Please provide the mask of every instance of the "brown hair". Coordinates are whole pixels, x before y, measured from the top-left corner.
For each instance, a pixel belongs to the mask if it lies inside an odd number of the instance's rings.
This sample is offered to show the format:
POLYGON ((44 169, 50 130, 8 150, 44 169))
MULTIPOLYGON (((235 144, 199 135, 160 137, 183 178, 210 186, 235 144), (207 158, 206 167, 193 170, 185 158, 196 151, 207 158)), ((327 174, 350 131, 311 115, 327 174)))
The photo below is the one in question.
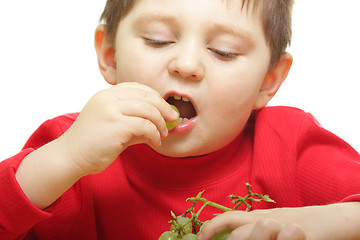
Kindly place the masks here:
MULTIPOLYGON (((253 10, 257 10, 262 19, 263 28, 265 37, 270 49, 271 53, 270 68, 274 66, 279 60, 282 54, 291 43, 292 31, 292 9, 294 0, 243 0, 243 9, 246 5, 247 8, 252 4, 253 10)), ((111 41, 115 40, 117 28, 120 20, 126 16, 134 5, 137 0, 107 0, 105 8, 101 16, 100 20, 104 21, 107 27, 106 29, 106 33, 111 41)))

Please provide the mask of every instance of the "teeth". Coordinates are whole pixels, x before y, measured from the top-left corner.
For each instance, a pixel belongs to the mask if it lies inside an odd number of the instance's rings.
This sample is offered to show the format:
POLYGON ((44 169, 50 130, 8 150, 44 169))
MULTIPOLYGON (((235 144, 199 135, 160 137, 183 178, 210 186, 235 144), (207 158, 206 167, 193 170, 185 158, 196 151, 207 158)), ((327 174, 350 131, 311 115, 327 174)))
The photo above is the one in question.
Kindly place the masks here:
POLYGON ((188 121, 190 119, 186 118, 181 118, 180 116, 178 123, 178 124, 182 124, 188 121))
POLYGON ((179 100, 181 100, 181 97, 179 96, 174 95, 174 97, 173 95, 174 99, 179 100))
POLYGON ((187 102, 189 102, 189 99, 187 97, 183 97, 175 95, 172 95, 172 97, 176 100, 181 100, 187 102))
MULTIPOLYGON (((185 102, 190 102, 190 101, 187 97, 183 97, 176 95, 172 95, 169 97, 171 97, 178 101, 182 101, 181 100, 185 102)), ((179 120, 177 124, 182 124, 186 123, 189 119, 190 118, 180 117, 179 116, 179 120)))

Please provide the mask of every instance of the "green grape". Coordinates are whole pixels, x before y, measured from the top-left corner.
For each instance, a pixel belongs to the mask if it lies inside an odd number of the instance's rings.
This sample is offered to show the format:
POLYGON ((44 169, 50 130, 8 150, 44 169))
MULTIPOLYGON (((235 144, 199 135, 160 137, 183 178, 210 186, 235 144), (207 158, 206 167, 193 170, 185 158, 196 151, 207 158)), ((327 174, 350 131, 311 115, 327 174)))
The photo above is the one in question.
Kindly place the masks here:
POLYGON ((231 230, 226 230, 222 232, 214 235, 211 239, 212 240, 225 240, 230 236, 231 232, 231 230))
POLYGON ((171 231, 167 231, 163 233, 162 233, 158 240, 180 240, 177 236, 177 234, 171 231))
POLYGON ((178 113, 178 117, 177 120, 176 120, 172 122, 170 122, 166 121, 166 126, 169 131, 173 129, 175 127, 179 120, 180 116, 179 110, 173 105, 169 105, 178 113))
POLYGON ((197 240, 197 236, 195 234, 189 233, 190 234, 186 234, 182 239, 183 240, 197 240))
MULTIPOLYGON (((191 233, 192 231, 192 224, 189 218, 188 217, 178 216, 177 216, 175 220, 177 223, 183 226, 183 233, 188 234, 186 233, 191 233)), ((175 231, 177 230, 175 226, 173 225, 172 224, 170 229, 171 231, 175 231)))

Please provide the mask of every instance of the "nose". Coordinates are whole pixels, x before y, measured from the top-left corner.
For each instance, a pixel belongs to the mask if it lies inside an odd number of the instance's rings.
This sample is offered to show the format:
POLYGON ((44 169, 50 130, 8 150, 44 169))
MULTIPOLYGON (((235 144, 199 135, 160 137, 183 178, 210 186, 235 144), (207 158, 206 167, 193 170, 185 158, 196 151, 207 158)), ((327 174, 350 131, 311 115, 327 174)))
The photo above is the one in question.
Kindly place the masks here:
POLYGON ((195 43, 184 43, 183 46, 179 46, 177 47, 173 57, 169 63, 168 70, 171 75, 179 76, 184 79, 188 80, 199 81, 203 79, 204 75, 204 68, 203 63, 201 57, 201 52, 195 43))

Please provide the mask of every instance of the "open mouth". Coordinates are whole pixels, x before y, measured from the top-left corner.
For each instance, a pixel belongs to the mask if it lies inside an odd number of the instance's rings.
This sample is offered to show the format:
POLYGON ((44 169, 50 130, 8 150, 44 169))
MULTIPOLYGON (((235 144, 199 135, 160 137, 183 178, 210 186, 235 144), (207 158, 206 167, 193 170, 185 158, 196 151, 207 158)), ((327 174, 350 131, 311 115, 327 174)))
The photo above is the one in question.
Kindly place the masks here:
POLYGON ((197 114, 193 104, 191 102, 188 98, 175 95, 170 95, 166 100, 168 103, 173 105, 179 110, 180 116, 179 123, 177 124, 181 124, 186 122, 190 119, 196 116, 197 114))

